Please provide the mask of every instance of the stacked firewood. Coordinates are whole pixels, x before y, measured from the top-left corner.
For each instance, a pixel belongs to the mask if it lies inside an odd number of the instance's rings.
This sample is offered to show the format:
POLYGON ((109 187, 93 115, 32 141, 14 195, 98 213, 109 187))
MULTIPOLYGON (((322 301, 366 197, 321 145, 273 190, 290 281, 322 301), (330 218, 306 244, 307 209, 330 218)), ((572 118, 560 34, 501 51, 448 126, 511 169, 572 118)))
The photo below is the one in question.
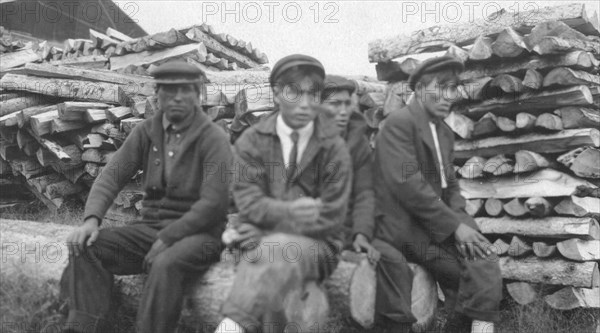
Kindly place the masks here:
POLYGON ((391 111, 403 104, 410 93, 404 81, 420 61, 414 58, 427 58, 427 51, 442 51, 429 56, 450 55, 464 62, 466 70, 461 76, 460 94, 446 122, 456 135, 455 154, 460 185, 467 202, 466 211, 474 217, 481 230, 494 244, 509 293, 518 303, 527 304, 544 294, 546 303, 557 309, 570 309, 578 307, 600 307, 598 262, 600 258, 600 189, 600 81, 599 72, 600 43, 597 14, 590 20, 583 5, 573 4, 559 7, 538 8, 534 15, 513 16, 506 12, 495 13, 493 18, 467 24, 438 27, 371 43, 369 55, 372 62, 378 62, 377 71, 380 79, 390 81, 385 109, 391 111), (402 55, 400 62, 391 60, 402 55))

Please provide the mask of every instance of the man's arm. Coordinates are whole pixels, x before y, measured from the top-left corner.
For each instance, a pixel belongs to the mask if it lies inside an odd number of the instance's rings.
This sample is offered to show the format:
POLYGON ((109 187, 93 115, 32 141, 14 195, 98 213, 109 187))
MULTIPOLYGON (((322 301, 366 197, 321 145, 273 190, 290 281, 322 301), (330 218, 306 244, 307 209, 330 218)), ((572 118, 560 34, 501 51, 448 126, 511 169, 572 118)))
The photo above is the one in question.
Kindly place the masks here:
POLYGON ((352 190, 351 192, 353 204, 353 210, 351 214, 352 222, 352 233, 353 239, 357 234, 362 234, 370 241, 372 240, 375 226, 374 216, 375 198, 373 187, 373 183, 372 152, 365 136, 358 144, 354 153, 358 156, 353 162, 353 167, 354 173, 352 179, 352 190))
POLYGON ((219 137, 211 139, 208 145, 204 159, 203 174, 189 176, 202 177, 202 182, 200 188, 200 199, 193 204, 188 212, 159 232, 158 236, 165 244, 170 245, 183 238, 213 228, 215 224, 222 223, 228 207, 229 200, 228 193, 230 181, 230 176, 226 173, 231 170, 232 160, 232 155, 230 146, 226 134, 219 131, 219 137))
POLYGON ((96 217, 99 225, 106 213, 121 190, 142 167, 144 151, 144 133, 143 125, 140 124, 133 129, 122 145, 108 162, 99 175, 93 185, 89 193, 85 208, 84 221, 91 217, 96 217))
POLYGON ((379 177, 383 177, 383 182, 389 188, 397 202, 419 221, 430 233, 436 242, 442 242, 456 230, 461 222, 458 216, 450 207, 446 205, 429 184, 424 177, 417 159, 413 141, 414 135, 413 119, 409 117, 396 117, 389 118, 381 131, 376 144, 375 162, 381 170, 379 177))

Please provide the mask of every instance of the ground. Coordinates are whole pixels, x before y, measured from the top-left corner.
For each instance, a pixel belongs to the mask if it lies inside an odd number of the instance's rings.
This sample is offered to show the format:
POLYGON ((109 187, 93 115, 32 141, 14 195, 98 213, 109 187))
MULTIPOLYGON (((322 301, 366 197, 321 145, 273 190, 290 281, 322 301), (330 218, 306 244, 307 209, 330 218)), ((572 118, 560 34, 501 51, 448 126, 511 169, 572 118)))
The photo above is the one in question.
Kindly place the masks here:
MULTIPOLYGON (((45 285, 41 286, 32 282, 26 275, 19 279, 5 280, 0 274, 0 331, 4 333, 23 332, 38 332, 45 326, 50 328, 49 332, 59 332, 58 325, 66 309, 65 305, 59 299, 58 281, 50 281, 45 285)), ((518 332, 529 333, 600 333, 600 310, 579 309, 568 311, 560 311, 549 308, 542 299, 529 305, 523 306, 516 303, 507 295, 501 305, 502 313, 502 320, 496 327, 496 333, 514 333, 518 332)), ((39 204, 32 204, 24 207, 0 212, 1 218, 52 222, 74 225, 80 223, 83 214, 82 207, 76 204, 68 205, 54 215, 39 204)), ((116 319, 118 328, 114 333, 125 333, 134 332, 134 323, 135 311, 123 306, 116 311, 117 315, 116 319)), ((441 328, 445 320, 444 311, 438 311, 435 324, 429 332, 433 333, 442 332, 441 328)), ((192 332, 192 329, 183 329, 182 332, 192 332)), ((358 329, 351 333, 366 331, 358 329)), ((377 330, 369 330, 368 333, 375 333, 377 330)))

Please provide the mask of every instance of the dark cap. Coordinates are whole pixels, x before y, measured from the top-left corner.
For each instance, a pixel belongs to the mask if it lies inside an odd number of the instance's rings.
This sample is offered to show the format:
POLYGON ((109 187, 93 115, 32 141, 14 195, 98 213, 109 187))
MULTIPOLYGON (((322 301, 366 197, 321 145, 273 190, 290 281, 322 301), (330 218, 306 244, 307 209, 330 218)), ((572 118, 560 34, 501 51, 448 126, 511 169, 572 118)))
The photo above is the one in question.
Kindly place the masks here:
POLYGON ((204 73, 200 69, 193 65, 182 61, 170 61, 159 66, 151 73, 155 80, 155 84, 181 84, 198 83, 202 82, 202 78, 204 77, 204 73))
POLYGON ((271 72, 269 80, 271 86, 274 86, 277 79, 287 70, 293 67, 298 66, 310 66, 314 67, 321 76, 325 79, 325 71, 323 66, 320 61, 310 56, 299 54, 292 54, 281 59, 275 64, 271 72))
POLYGON ((324 89, 330 91, 348 91, 351 95, 356 89, 356 84, 352 81, 341 76, 335 75, 327 75, 324 82, 325 86, 324 89))
POLYGON ((454 68, 460 72, 464 71, 464 66, 462 62, 458 61, 456 58, 449 56, 444 56, 428 59, 419 65, 410 76, 408 82, 410 89, 414 91, 416 83, 418 82, 423 74, 427 74, 441 71, 454 68))

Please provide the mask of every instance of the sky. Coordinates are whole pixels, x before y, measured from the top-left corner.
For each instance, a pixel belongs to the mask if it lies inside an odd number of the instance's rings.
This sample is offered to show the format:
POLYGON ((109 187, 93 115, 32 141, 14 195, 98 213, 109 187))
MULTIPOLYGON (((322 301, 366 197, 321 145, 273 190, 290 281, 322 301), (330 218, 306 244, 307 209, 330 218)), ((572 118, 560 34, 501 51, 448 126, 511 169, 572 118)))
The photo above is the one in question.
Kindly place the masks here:
MULTIPOLYGON (((465 22, 484 17, 502 8, 516 15, 522 14, 528 10, 548 6, 568 4, 572 1, 291 1, 225 1, 148 0, 144 1, 114 1, 150 34, 168 30, 172 28, 183 28, 204 22, 213 26, 218 33, 226 33, 251 44, 268 55, 270 68, 280 58, 293 53, 302 53, 316 57, 324 64, 327 73, 335 74, 376 76, 374 63, 368 63, 368 43, 376 39, 389 37, 439 25, 465 22)), ((585 4, 588 12, 600 12, 598 3, 594 1, 578 1, 585 4)))

